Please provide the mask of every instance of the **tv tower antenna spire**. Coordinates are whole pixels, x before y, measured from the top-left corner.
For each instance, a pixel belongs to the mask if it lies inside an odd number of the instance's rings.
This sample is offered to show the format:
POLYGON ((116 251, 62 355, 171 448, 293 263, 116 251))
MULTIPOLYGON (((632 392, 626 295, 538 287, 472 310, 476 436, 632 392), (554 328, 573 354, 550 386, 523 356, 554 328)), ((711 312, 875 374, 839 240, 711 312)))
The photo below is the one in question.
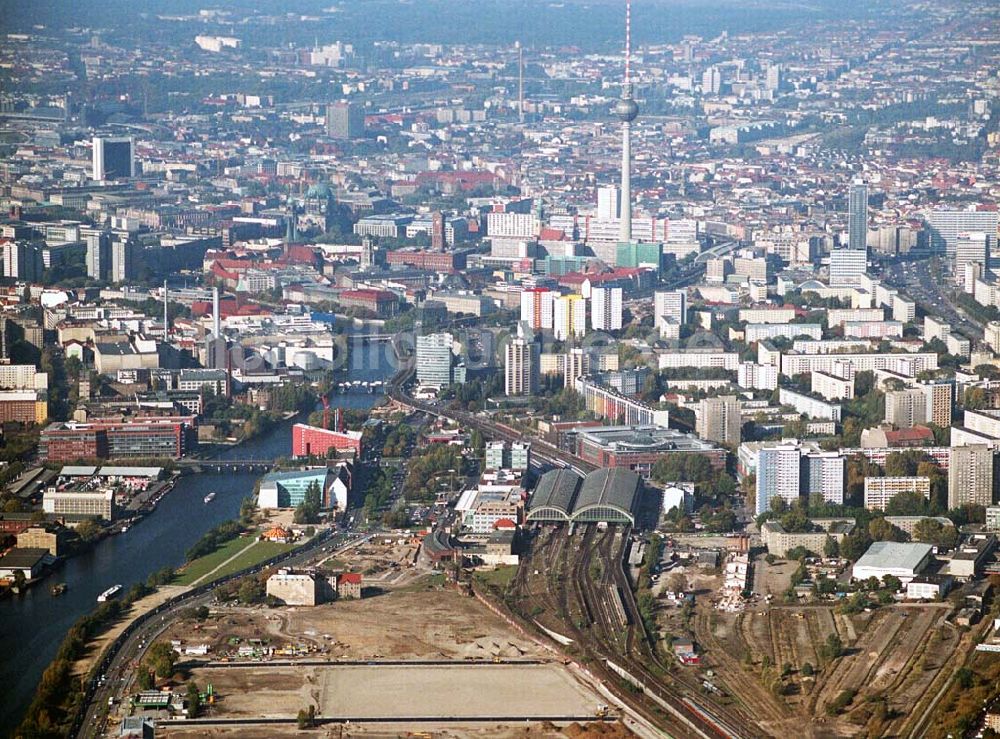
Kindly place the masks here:
POLYGON ((631 71, 631 0, 626 0, 625 33, 625 64, 621 98, 615 106, 614 112, 622 122, 622 159, 620 209, 620 225, 619 242, 630 243, 632 239, 631 155, 630 124, 637 118, 639 111, 638 107, 632 96, 631 71))

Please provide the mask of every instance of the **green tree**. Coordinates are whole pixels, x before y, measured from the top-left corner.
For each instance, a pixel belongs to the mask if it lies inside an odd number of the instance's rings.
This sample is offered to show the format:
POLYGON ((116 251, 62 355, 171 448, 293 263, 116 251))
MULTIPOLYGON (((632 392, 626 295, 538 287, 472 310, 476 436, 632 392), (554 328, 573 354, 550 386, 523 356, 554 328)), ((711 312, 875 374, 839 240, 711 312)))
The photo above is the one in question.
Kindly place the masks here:
POLYGON ((237 596, 240 602, 244 604, 256 604, 264 602, 266 595, 265 588, 262 582, 252 577, 248 577, 243 580, 240 585, 237 592, 237 596))
POLYGON ((146 654, 145 661, 148 666, 158 677, 163 678, 169 677, 173 673, 173 669, 176 662, 177 655, 170 644, 166 642, 155 642, 149 649, 146 654))
POLYGON ((870 520, 869 527, 869 534, 874 541, 891 541, 898 542, 905 541, 905 533, 881 517, 870 520))
POLYGON ((949 550, 955 547, 958 541, 958 531, 954 525, 945 525, 932 518, 923 518, 914 525, 913 538, 916 541, 931 544, 942 550, 949 550))
POLYGON ((79 523, 76 527, 75 531, 82 541, 86 543, 91 543, 97 539, 101 532, 101 527, 97 522, 92 519, 88 519, 79 523))
POLYGON ((199 688, 194 681, 190 681, 187 685, 186 696, 186 700, 189 718, 193 718, 197 716, 200 709, 201 701, 199 688))
POLYGON ((825 558, 835 558, 840 556, 840 548, 837 540, 830 536, 826 536, 824 543, 823 552, 825 558))
POLYGON ((316 480, 310 482, 305 493, 303 501, 296 507, 293 518, 294 522, 300 524, 310 524, 318 522, 322 503, 320 486, 316 480))

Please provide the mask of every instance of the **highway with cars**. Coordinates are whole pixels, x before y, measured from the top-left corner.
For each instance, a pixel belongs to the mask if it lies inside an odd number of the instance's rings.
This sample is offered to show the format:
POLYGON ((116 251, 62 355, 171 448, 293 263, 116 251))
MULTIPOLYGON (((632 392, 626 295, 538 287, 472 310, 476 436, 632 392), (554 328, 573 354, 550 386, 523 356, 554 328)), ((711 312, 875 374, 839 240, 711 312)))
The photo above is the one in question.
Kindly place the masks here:
POLYGON ((982 338, 983 328, 964 311, 952 303, 948 296, 945 285, 941 284, 941 278, 935 274, 930 260, 925 259, 917 261, 898 261, 884 267, 884 278, 887 283, 902 290, 922 308, 930 316, 943 319, 969 339, 982 338))

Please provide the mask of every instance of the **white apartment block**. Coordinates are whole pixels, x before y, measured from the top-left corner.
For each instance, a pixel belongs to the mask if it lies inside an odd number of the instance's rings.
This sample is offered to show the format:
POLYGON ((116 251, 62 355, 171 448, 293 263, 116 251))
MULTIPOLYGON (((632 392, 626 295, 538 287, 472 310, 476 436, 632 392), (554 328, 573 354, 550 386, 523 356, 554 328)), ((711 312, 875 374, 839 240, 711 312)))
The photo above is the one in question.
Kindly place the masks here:
POLYGON ((26 365, 0 364, 0 388, 4 389, 25 390, 44 390, 48 388, 48 374, 37 371, 35 365, 25 364, 26 365))
POLYGON ((687 296, 684 290, 658 291, 654 293, 654 326, 661 331, 662 336, 664 325, 673 325, 680 326, 685 324, 687 320, 687 296))
POLYGON ((882 370, 888 370, 911 377, 925 371, 938 369, 938 354, 931 352, 907 353, 814 355, 783 354, 781 360, 781 373, 790 377, 801 373, 818 371, 833 374, 834 362, 850 362, 856 372, 882 370))
POLYGON ((986 325, 984 333, 984 341, 994 353, 1000 353, 1000 322, 992 321, 986 325))
POLYGON ((909 323, 915 321, 916 309, 916 305, 914 301, 908 298, 898 295, 893 298, 892 305, 892 319, 898 321, 905 323, 909 323))
POLYGON ((553 326, 554 308, 555 300, 560 296, 560 292, 541 289, 529 289, 521 292, 520 299, 520 320, 527 323, 535 330, 551 330, 553 326))
POLYGON ((918 493, 929 500, 931 490, 929 477, 917 476, 913 477, 866 477, 864 483, 864 505, 867 510, 884 510, 893 497, 901 493, 918 493))
POLYGON ((776 366, 744 362, 739 365, 737 372, 737 383, 740 387, 748 389, 775 390, 778 384, 778 371, 776 366))
POLYGON ((827 314, 828 324, 830 327, 839 326, 847 322, 873 322, 885 320, 885 314, 883 308, 866 308, 864 309, 828 309, 827 314))
POLYGON ((591 314, 592 326, 594 330, 608 331, 621 330, 623 317, 623 289, 619 287, 604 288, 596 287, 591 289, 591 314))
POLYGON ((841 405, 821 401, 810 396, 784 388, 779 388, 779 403, 793 408, 799 413, 809 418, 816 418, 837 421, 841 420, 841 405))
POLYGON ((538 236, 540 229, 540 223, 536 215, 532 213, 502 212, 489 212, 486 218, 487 224, 487 234, 492 237, 519 238, 532 238, 538 236))
POLYGON ((967 360, 971 352, 971 342, 963 336, 953 332, 948 334, 944 340, 949 354, 955 355, 967 360))
POLYGON ((845 337, 873 339, 898 338, 903 337, 903 323, 896 321, 848 321, 843 324, 845 337))
POLYGON ((922 389, 907 389, 887 392, 885 396, 885 421, 900 429, 909 428, 927 423, 927 397, 922 389))
POLYGON ((740 322, 753 323, 753 324, 764 323, 790 323, 796 316, 796 310, 793 308, 745 308, 739 310, 738 318, 740 322))
MULTIPOLYGON (((929 342, 935 339, 943 340, 951 332, 951 328, 950 324, 940 319, 930 316, 925 316, 924 321, 924 341, 929 342)), ((1000 327, 1000 323, 997 323, 998 327, 1000 327)))
POLYGON ((658 369, 666 369, 687 367, 700 368, 719 368, 736 371, 739 364, 739 354, 735 352, 673 352, 658 354, 658 369))
POLYGON ((750 323, 745 327, 745 340, 747 344, 754 343, 764 340, 780 337, 791 339, 802 336, 806 336, 817 341, 822 338, 822 326, 818 324, 806 324, 792 323, 786 324, 750 323))
POLYGON ((854 396, 854 378, 846 379, 820 372, 813 372, 811 376, 811 389, 813 393, 817 393, 828 400, 851 400, 854 396))

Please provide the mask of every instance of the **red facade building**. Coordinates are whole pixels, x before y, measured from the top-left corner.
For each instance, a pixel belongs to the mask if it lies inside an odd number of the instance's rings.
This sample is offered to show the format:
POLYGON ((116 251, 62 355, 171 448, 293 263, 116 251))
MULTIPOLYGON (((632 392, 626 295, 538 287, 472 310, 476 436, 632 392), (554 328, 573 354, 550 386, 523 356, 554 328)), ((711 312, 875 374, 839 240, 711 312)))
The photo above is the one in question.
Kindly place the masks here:
POLYGON ((339 432, 304 424, 295 424, 292 428, 292 457, 328 457, 332 449, 338 454, 351 453, 359 456, 362 452, 362 432, 350 431, 339 432))

